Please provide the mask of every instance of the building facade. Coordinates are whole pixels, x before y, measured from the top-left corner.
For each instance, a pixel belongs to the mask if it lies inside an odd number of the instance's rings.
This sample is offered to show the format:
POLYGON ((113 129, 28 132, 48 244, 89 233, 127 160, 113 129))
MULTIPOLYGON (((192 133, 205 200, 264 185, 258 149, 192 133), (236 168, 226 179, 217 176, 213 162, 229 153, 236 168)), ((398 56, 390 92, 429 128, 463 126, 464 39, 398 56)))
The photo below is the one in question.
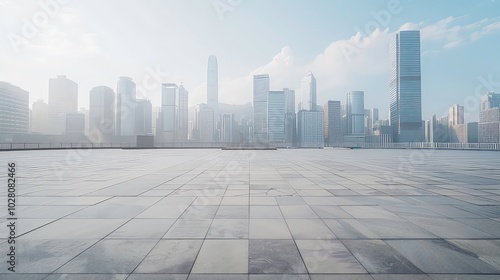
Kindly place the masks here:
POLYGON ((268 98, 268 127, 269 143, 281 145, 286 142, 286 99, 284 91, 270 91, 268 98))
POLYGON ((189 124, 189 104, 188 102, 189 94, 182 84, 179 87, 179 92, 178 90, 179 98, 178 112, 179 124, 179 131, 177 141, 182 142, 188 141, 187 140, 188 136, 189 124))
POLYGON ((296 123, 295 100, 295 91, 284 87, 285 101, 285 141, 288 146, 294 146, 296 141, 296 123))
POLYGON ((49 107, 49 128, 50 134, 57 135, 66 135, 66 114, 73 113, 78 113, 78 84, 69 79, 64 75, 60 75, 55 78, 49 79, 49 99, 48 103, 49 107))
POLYGON ((365 120, 364 97, 364 91, 352 91, 347 94, 346 110, 347 120, 347 134, 364 135, 365 133, 365 120))
POLYGON ((262 75, 255 75, 253 78, 253 109, 254 113, 253 120, 253 143, 256 145, 262 144, 267 145, 269 140, 268 137, 268 115, 267 117, 268 109, 268 96, 270 89, 270 79, 268 74, 264 74, 262 75))
POLYGON ((30 112, 29 107, 29 92, 22 89, 9 83, 3 82, 0 81, 0 134, 16 134, 20 133, 27 134, 29 131, 30 112))
POLYGON ((120 77, 117 86, 116 113, 115 124, 116 136, 135 136, 135 123, 136 119, 135 115, 136 103, 136 85, 131 78, 127 77, 120 77))
POLYGON ((38 100, 32 104, 32 107, 30 119, 30 133, 41 134, 49 134, 49 117, 48 119, 49 112, 49 108, 47 103, 42 100, 38 100))
POLYGON ((200 104, 196 106, 195 121, 195 139, 201 142, 207 142, 205 143, 213 142, 214 130, 214 109, 206 104, 200 104))
POLYGON ((136 135, 147 135, 152 134, 152 120, 153 116, 152 109, 152 104, 150 100, 144 99, 137 99, 136 102, 137 106, 136 107, 136 121, 135 125, 136 135))
POLYGON ((317 109, 317 97, 316 99, 317 92, 316 79, 312 72, 308 72, 306 76, 302 79, 301 84, 301 92, 302 96, 301 101, 301 108, 299 108, 299 110, 303 110, 316 111, 317 109))
POLYGON ((390 46, 390 123, 393 129, 393 138, 394 142, 417 142, 421 141, 423 137, 422 132, 421 78, 420 31, 399 31, 392 40, 390 46))
POLYGON ((176 135, 178 131, 179 125, 179 89, 177 85, 173 83, 163 83, 162 86, 162 107, 161 111, 162 121, 162 142, 175 142, 178 137, 176 135))
POLYGON ((210 55, 208 60, 207 79, 207 105, 213 109, 214 113, 213 121, 214 125, 214 129, 219 118, 218 101, 218 64, 216 56, 210 55))
POLYGON ((111 138, 114 134, 115 130, 115 95, 114 90, 106 86, 99 86, 92 89, 89 94, 89 136, 97 142, 104 141, 111 138))
POLYGON ((316 111, 300 110, 297 115, 297 125, 298 143, 298 147, 324 147, 324 129, 323 125, 324 117, 322 111, 316 111))
POLYGON ((341 143, 343 140, 342 126, 341 107, 341 101, 336 101, 328 100, 324 105, 324 136, 325 142, 328 146, 332 146, 336 143, 341 143))

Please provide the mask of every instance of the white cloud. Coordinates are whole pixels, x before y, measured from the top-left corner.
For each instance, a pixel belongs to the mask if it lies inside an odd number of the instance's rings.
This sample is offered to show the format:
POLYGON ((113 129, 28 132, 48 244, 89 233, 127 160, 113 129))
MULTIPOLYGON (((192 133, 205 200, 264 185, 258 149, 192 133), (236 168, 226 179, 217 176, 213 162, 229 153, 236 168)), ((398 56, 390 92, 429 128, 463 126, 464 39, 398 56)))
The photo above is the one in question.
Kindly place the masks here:
POLYGON ((405 23, 399 30, 417 29, 421 29, 421 37, 422 41, 431 41, 440 43, 442 48, 453 48, 467 42, 472 42, 500 29, 500 21, 494 21, 493 19, 485 18, 469 24, 463 25, 456 23, 459 18, 457 17, 447 17, 435 23, 428 25, 422 22, 418 23, 405 23))

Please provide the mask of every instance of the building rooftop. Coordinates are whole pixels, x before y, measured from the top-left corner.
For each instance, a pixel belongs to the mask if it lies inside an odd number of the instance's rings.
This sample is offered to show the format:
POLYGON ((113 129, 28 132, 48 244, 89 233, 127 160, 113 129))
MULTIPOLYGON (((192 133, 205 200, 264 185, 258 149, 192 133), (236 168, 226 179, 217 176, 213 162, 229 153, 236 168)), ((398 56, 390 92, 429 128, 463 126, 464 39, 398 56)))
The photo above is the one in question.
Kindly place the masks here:
MULTIPOLYGON (((0 279, 185 279, 311 279, 500 279, 500 157, 498 152, 420 150, 306 149, 267 151, 175 150, 65 150, 0 152, 0 162, 16 161, 17 211, 16 274, 7 274, 7 199, 1 199, 0 248, 0 279)), ((5 186, 0 189, 0 196, 6 198, 5 186)))

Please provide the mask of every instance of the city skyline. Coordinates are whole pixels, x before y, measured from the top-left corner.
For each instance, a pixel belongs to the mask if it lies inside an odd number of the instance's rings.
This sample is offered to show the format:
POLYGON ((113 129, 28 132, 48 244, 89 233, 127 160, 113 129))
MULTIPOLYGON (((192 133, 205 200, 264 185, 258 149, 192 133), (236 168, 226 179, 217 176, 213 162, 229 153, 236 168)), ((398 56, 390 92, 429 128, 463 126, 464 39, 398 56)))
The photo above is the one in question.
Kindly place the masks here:
MULTIPOLYGON (((0 59, 5 66, 0 71, 2 79, 30 92, 30 105, 39 99, 48 100, 48 79, 60 75, 65 75, 79 84, 79 107, 88 107, 88 94, 93 87, 103 85, 114 89, 118 76, 130 76, 140 87, 149 89, 137 93, 139 98, 148 97, 155 107, 160 106, 161 82, 183 83, 190 92, 190 104, 203 103, 206 97, 206 56, 216 54, 219 64, 219 103, 238 104, 252 102, 251 77, 255 74, 270 73, 272 88, 300 89, 300 79, 309 71, 313 72, 318 80, 318 105, 330 100, 344 100, 344 93, 355 88, 365 91, 367 105, 379 108, 382 118, 386 118, 388 110, 389 73, 387 45, 391 36, 400 29, 420 29, 422 34, 422 118, 427 119, 432 113, 444 114, 451 104, 465 104, 478 87, 490 82, 490 86, 499 86, 494 82, 499 73, 492 63, 485 63, 481 58, 492 53, 500 23, 493 12, 499 3, 487 1, 471 3, 461 3, 443 11, 433 11, 423 19, 418 12, 435 4, 428 2, 413 3, 409 1, 378 1, 362 2, 359 20, 347 19, 343 16, 335 20, 325 20, 325 14, 335 15, 340 2, 324 3, 318 1, 311 8, 300 2, 295 5, 283 5, 284 13, 292 16, 302 9, 318 12, 318 19, 301 29, 297 26, 302 20, 290 27, 268 22, 256 23, 252 16, 264 3, 244 1, 225 14, 222 21, 210 2, 196 5, 207 5, 206 11, 190 10, 192 16, 200 14, 200 22, 181 25, 178 29, 166 28, 176 35, 187 36, 186 46, 198 33, 192 29, 205 19, 207 28, 216 28, 215 37, 220 43, 203 44, 210 39, 200 35, 201 46, 197 47, 166 49, 159 53, 154 45, 151 53, 129 48, 120 51, 113 42, 119 42, 116 32, 110 35, 110 28, 95 29, 89 18, 89 6, 79 3, 72 3, 62 6, 59 13, 50 20, 46 28, 40 29, 39 34, 15 51, 9 41, 8 34, 21 32, 23 16, 29 19, 42 8, 27 2, 3 1, 1 16, 6 19, 6 25, 0 29, 6 35, 0 45, 2 52, 0 59), (236 36, 230 25, 240 26, 246 20, 249 28, 254 23, 256 30, 265 32, 254 44, 263 46, 256 51, 245 45, 242 36, 247 35, 247 41, 257 36, 245 28, 243 34, 236 36), (335 32, 328 36, 307 34, 305 29, 316 27, 316 34, 323 34, 336 25, 335 32), (151 91, 148 86, 155 84, 156 75, 162 80, 151 91), (258 43, 272 35, 276 35, 265 45, 258 43), (364 44, 354 44, 357 39, 363 40, 364 44), (294 29, 294 34, 285 31, 294 29), (304 37, 299 42, 295 37, 304 37), (460 55, 460 60, 452 59, 460 55), (233 36, 234 46, 230 43, 233 36)), ((147 11, 152 13, 152 22, 160 21, 154 12, 155 8, 166 6, 173 11, 184 12, 189 4, 172 1, 165 4, 153 2, 140 7, 138 12, 147 11)), ((479 107, 471 103, 466 109, 469 121, 478 120, 479 107)), ((101 4, 99 14, 110 10, 114 2, 101 4)), ((131 35, 148 26, 139 22, 137 28, 130 28, 131 35)), ((126 12, 136 6, 124 0, 123 8, 126 12)), ((354 9, 355 4, 341 2, 346 11, 354 9)), ((267 3, 271 10, 279 5, 280 1, 267 3)), ((99 26, 108 26, 97 18, 99 26)), ((176 17, 173 21, 186 22, 176 17)), ((482 94, 489 89, 483 86, 482 94)), ((130 27, 126 22, 122 28, 130 27)))

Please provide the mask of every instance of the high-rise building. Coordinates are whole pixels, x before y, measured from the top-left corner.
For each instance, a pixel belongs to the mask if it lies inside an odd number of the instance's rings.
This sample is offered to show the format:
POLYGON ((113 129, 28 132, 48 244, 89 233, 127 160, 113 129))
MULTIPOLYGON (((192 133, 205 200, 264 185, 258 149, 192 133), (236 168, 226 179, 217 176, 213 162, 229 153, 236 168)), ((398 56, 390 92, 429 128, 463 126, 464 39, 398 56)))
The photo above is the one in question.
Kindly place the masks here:
POLYGON ((371 109, 365 109, 365 135, 369 136, 373 134, 375 129, 378 124, 379 118, 379 111, 376 107, 371 109))
POLYGON ((214 138, 214 109, 206 104, 200 104, 196 106, 196 113, 195 117, 196 129, 198 136, 198 140, 201 142, 212 142, 214 138))
POLYGON ((114 90, 106 86, 99 86, 92 89, 89 94, 89 136, 95 141, 102 141, 110 138, 114 135, 115 129, 115 95, 114 90))
POLYGON ((495 108, 499 108, 500 106, 500 93, 490 92, 488 92, 488 93, 481 97, 481 110, 485 110, 495 108))
POLYGON ((161 120, 159 123, 157 122, 159 117, 160 117, 161 107, 153 107, 152 111, 153 117, 152 122, 152 126, 153 130, 152 130, 154 135, 158 135, 158 131, 159 133, 160 131, 158 128, 161 122, 161 120))
POLYGON ((135 125, 136 135, 145 135, 152 134, 152 104, 150 100, 144 99, 137 99, 136 101, 137 107, 136 105, 135 116, 136 116, 135 125))
POLYGON ((268 115, 267 117, 268 109, 268 96, 270 89, 270 79, 268 74, 264 74, 262 75, 254 75, 253 80, 253 108, 254 112, 253 129, 253 141, 255 145, 262 144, 268 144, 268 115))
POLYGON ((313 74, 314 73, 308 72, 306 76, 302 79, 301 84, 301 92, 302 96, 301 101, 302 107, 298 110, 306 110, 315 111, 317 110, 316 93, 317 95, 316 88, 316 79, 313 74))
POLYGON ((207 79, 207 105, 214 109, 214 121, 213 119, 214 126, 214 132, 215 128, 217 122, 219 118, 218 103, 218 64, 217 59, 215 55, 210 55, 208 60, 207 79))
POLYGON ((489 92, 481 98, 481 107, 479 119, 479 126, 478 130, 479 134, 479 143, 500 143, 500 94, 489 92))
POLYGON ((364 91, 352 91, 347 94, 346 112, 348 125, 347 130, 347 134, 354 134, 361 135, 365 134, 364 123, 365 114, 364 103, 364 91))
POLYGON ((286 139, 285 122, 286 124, 286 99, 284 91, 270 91, 268 98, 268 131, 269 143, 280 144, 284 143, 286 139))
POLYGON ((450 128, 452 126, 453 126, 461 124, 464 124, 464 107, 460 105, 456 104, 455 105, 449 108, 449 114, 448 119, 450 128))
POLYGON ((324 128, 323 126, 324 116, 322 111, 314 111, 300 110, 297 115, 297 125, 298 147, 324 147, 324 128))
POLYGON ((30 125, 30 132, 40 134, 49 134, 49 121, 48 117, 49 113, 49 108, 47 103, 42 100, 38 100, 32 104, 31 116, 30 125))
POLYGON ((29 133, 29 121, 30 115, 29 106, 29 93, 22 89, 9 83, 3 82, 0 81, 0 134, 6 134, 29 133))
POLYGON ((234 115, 232 114, 225 114, 221 115, 221 134, 220 138, 222 143, 232 143, 233 141, 234 120, 234 115))
POLYGON ((66 114, 71 113, 78 113, 78 84, 63 75, 60 75, 55 78, 49 79, 49 99, 48 103, 49 107, 49 129, 51 134, 58 135, 62 135, 66 134, 66 114))
POLYGON ((213 108, 205 104, 200 104, 196 106, 195 121, 195 129, 197 137, 194 137, 201 142, 212 142, 214 133, 214 117, 213 119, 214 112, 213 108))
POLYGON ((325 143, 332 147, 335 143, 339 143, 343 141, 342 125, 341 108, 341 101, 336 101, 328 100, 324 105, 324 133, 325 143))
POLYGON ((136 85, 131 78, 127 77, 120 77, 118 82, 117 89, 116 110, 115 127, 117 136, 135 136, 135 110, 137 105, 136 102, 136 85))
POLYGON ((324 116, 323 111, 318 111, 316 96, 316 80, 313 74, 310 72, 301 80, 301 94, 302 98, 300 109, 297 115, 297 130, 298 146, 303 147, 324 147, 324 116), (304 108, 307 104, 309 108, 304 108))
POLYGON ((434 131, 434 142, 439 143, 445 143, 449 142, 449 127, 448 116, 444 116, 436 120, 436 125, 434 131))
POLYGON ((285 141, 289 147, 295 145, 296 125, 295 101, 295 91, 284 87, 285 101, 285 141))
POLYGON ((390 49, 390 116, 391 125, 393 128, 393 140, 396 142, 410 142, 421 141, 423 137, 421 133, 422 122, 421 93, 420 31, 399 31, 395 36, 391 42, 390 49))
POLYGON ((176 135, 178 131, 179 127, 179 89, 177 85, 173 83, 163 83, 162 86, 162 109, 161 113, 162 117, 162 132, 163 130, 162 138, 164 142, 174 142, 178 138, 176 135))
POLYGON ((188 141, 187 140, 188 136, 189 116, 188 92, 184 87, 182 84, 179 86, 179 90, 178 92, 179 96, 178 100, 179 100, 178 108, 179 128, 177 135, 177 141, 182 142, 188 141))

